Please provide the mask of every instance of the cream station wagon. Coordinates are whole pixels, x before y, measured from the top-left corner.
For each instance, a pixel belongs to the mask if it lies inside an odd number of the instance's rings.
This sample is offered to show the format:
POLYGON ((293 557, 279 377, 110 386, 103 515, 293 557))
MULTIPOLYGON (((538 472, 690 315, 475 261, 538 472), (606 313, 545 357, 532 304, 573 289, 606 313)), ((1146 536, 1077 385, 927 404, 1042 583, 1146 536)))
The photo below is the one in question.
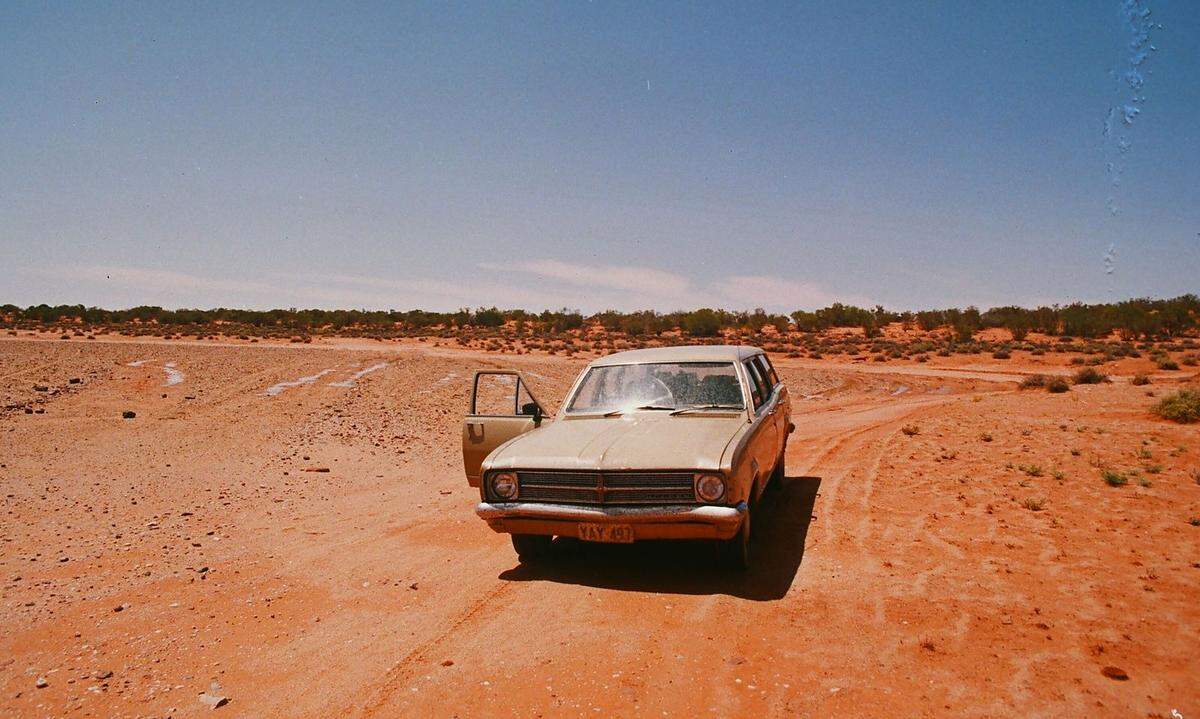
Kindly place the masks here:
POLYGON ((548 416, 520 372, 513 370, 479 370, 474 375, 468 416, 464 420, 462 440, 465 471, 470 485, 481 490, 476 512, 495 531, 510 534, 520 560, 531 561, 547 552, 555 535, 588 541, 625 543, 650 539, 715 539, 728 566, 744 568, 748 565, 752 514, 769 483, 783 478, 786 439, 793 429, 788 393, 762 349, 743 346, 689 346, 620 352, 592 361, 575 381, 557 417, 548 416))

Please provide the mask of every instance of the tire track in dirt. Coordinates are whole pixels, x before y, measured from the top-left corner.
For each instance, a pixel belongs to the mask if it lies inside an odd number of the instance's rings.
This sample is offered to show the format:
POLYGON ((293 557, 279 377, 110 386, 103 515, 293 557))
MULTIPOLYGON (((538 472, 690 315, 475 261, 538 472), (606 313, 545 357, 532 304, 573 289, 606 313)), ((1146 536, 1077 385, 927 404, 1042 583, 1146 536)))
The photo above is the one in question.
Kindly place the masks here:
MULTIPOLYGON (((881 539, 872 509, 872 499, 883 460, 892 450, 894 438, 905 423, 926 419, 960 400, 959 397, 916 398, 906 401, 862 407, 853 404, 831 410, 833 424, 864 422, 837 431, 826 439, 815 452, 799 474, 821 477, 822 515, 852 518, 853 526, 839 525, 835 522, 817 522, 816 536, 810 534, 807 543, 809 551, 821 544, 836 543, 843 537, 859 559, 871 557, 871 545, 881 539)), ((864 598, 866 609, 877 623, 886 623, 889 595, 876 593, 864 598)), ((880 652, 878 659, 895 662, 898 649, 893 647, 880 652)), ((821 440, 819 436, 807 438, 806 444, 821 440)), ((962 551, 954 547, 955 553, 961 557, 962 551)), ((926 538, 935 536, 925 531, 926 538)), ((923 573, 919 581, 928 579, 923 573)), ((853 562, 854 558, 846 557, 846 561, 853 562)), ((844 548, 829 551, 844 552, 844 548)), ((937 537, 939 546, 945 544, 937 537)), ((780 710, 784 707, 776 704, 775 708, 780 710)))
POLYGON ((432 649, 454 636, 467 625, 480 621, 493 614, 498 600, 507 599, 515 590, 512 583, 504 582, 493 587, 482 596, 475 600, 445 628, 434 636, 419 644, 408 652, 388 670, 375 690, 374 694, 357 715, 363 718, 377 716, 395 716, 395 712, 386 712, 385 708, 393 702, 400 690, 401 685, 408 679, 413 665, 428 655, 432 649))
POLYGON ((30 367, 23 368, 19 370, 5 374, 0 374, 0 381, 6 380, 36 373, 48 368, 52 367, 54 363, 44 363, 30 367))
MULTIPOLYGON (((859 548, 871 522, 868 506, 882 459, 887 451, 888 444, 901 425, 913 417, 953 402, 955 398, 918 398, 907 402, 862 408, 854 407, 833 410, 839 422, 855 421, 870 422, 859 426, 852 425, 829 436, 798 473, 802 476, 820 476, 822 480, 822 494, 828 507, 838 503, 846 479, 854 474, 854 470, 867 462, 862 481, 849 486, 856 493, 853 502, 861 511, 858 530, 855 534, 859 548)), ((829 524, 822 523, 819 528, 822 533, 829 532, 829 524)), ((816 438, 807 438, 805 444, 820 440, 816 438)))

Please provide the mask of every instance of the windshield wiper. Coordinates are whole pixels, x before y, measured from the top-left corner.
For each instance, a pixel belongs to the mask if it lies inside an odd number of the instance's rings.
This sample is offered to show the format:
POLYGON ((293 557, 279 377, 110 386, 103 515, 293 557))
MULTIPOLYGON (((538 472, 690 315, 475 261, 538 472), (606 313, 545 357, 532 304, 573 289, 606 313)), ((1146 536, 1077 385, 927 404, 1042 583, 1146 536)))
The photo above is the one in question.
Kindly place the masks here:
POLYGON ((704 405, 695 405, 677 409, 671 412, 672 416, 692 411, 721 409, 722 410, 741 410, 742 406, 727 404, 706 404, 704 405))
MULTIPOLYGON (((631 409, 640 410, 662 410, 666 411, 675 409, 674 407, 655 405, 640 405, 631 409)), ((621 408, 612 410, 603 414, 603 417, 610 417, 622 414, 630 408, 621 408)))

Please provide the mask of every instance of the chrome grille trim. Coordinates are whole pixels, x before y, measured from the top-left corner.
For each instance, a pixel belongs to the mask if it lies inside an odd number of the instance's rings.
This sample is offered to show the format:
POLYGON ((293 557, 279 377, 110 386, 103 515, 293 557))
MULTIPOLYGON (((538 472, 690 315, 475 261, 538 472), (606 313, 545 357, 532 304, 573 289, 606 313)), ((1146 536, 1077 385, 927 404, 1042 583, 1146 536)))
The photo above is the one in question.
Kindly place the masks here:
POLYGON ((519 501, 595 505, 680 504, 698 504, 695 497, 693 481, 694 473, 690 471, 641 472, 631 471, 579 471, 517 470, 519 501))

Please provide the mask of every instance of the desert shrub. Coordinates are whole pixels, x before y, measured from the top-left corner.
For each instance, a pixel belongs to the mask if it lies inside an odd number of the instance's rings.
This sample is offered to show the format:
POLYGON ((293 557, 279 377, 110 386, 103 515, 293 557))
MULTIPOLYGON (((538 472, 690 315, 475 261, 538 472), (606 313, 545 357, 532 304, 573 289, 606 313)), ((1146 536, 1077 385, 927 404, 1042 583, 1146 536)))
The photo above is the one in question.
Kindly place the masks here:
POLYGON ((991 354, 992 358, 997 359, 1006 360, 1011 358, 1011 353, 1006 349, 998 349, 991 354))
POLYGON ((1045 375, 1039 374, 1026 376, 1020 384, 1020 388, 1024 389, 1037 388, 1042 388, 1046 386, 1048 379, 1045 375))
POLYGON ((1063 393, 1069 391, 1070 387, 1067 381, 1062 378, 1055 378, 1047 383, 1046 388, 1050 393, 1063 393))
POLYGON ((1161 399, 1153 408, 1153 412, 1163 418, 1182 423, 1191 423, 1200 421, 1200 390, 1184 389, 1161 399))
POLYGON ((682 319, 682 328, 691 335, 697 337, 711 337, 717 335, 721 327, 721 319, 715 310, 705 308, 686 314, 682 319))
POLYGON ((1150 384, 1150 380, 1148 376, 1144 374, 1140 373, 1132 377, 1131 384, 1137 386, 1141 386, 1145 385, 1150 384))
POLYGON ((1106 469, 1101 472, 1102 479, 1110 486, 1116 487, 1128 484, 1128 477, 1119 471, 1108 469, 1106 469))
POLYGON ((902 427, 901 432, 907 436, 913 436, 918 434, 920 430, 917 425, 910 424, 902 427))
POLYGON ((1173 371, 1179 369, 1179 364, 1170 358, 1171 357, 1164 356, 1156 359, 1155 362, 1157 367, 1161 370, 1173 371))
POLYGON ((1107 376, 1090 367, 1086 367, 1076 372, 1073 376, 1073 380, 1074 384, 1099 384, 1107 381, 1107 376))

